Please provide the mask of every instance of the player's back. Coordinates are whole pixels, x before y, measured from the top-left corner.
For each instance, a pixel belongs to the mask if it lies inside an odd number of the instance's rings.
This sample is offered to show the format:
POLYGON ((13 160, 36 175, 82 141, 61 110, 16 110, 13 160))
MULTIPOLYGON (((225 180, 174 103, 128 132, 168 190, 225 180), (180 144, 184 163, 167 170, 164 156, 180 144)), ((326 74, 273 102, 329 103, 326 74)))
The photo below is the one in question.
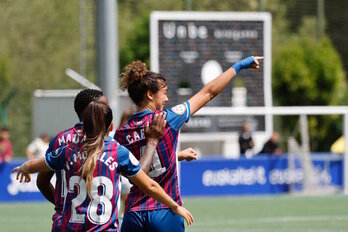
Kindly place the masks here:
MULTIPOLYGON (((72 143, 77 144, 78 142, 83 140, 83 126, 82 122, 74 124, 74 127, 64 130, 60 132, 52 139, 46 152, 47 153, 54 151, 60 147, 66 146, 67 144, 72 143)), ((66 189, 61 188, 61 184, 66 174, 63 169, 55 172, 56 176, 55 195, 55 212, 52 218, 53 222, 52 228, 57 231, 61 231, 61 219, 60 221, 61 214, 65 200, 66 193, 66 189)))
MULTIPOLYGON (((147 174, 152 178, 164 189, 169 196, 180 205, 182 204, 181 196, 179 191, 177 174, 176 153, 176 147, 179 130, 183 123, 189 119, 189 107, 186 103, 164 111, 166 115, 167 126, 166 126, 163 137, 159 142, 155 152, 150 172, 147 174)), ((158 111, 155 112, 146 110, 133 114, 127 124, 117 130, 115 134, 116 140, 127 148, 140 160, 145 150, 146 143, 144 130, 146 123, 151 123, 154 113, 161 113, 158 111)), ((147 196, 137 187, 133 185, 126 201, 126 211, 140 211, 167 208, 165 205, 147 196)))
POLYGON ((121 171, 126 170, 126 173, 131 175, 141 168, 126 169, 127 163, 129 159, 129 151, 125 148, 117 144, 118 143, 109 136, 104 142, 104 150, 98 158, 96 164, 93 174, 90 196, 88 194, 85 178, 80 178, 82 165, 87 157, 86 153, 82 151, 83 143, 71 144, 60 148, 46 157, 47 164, 54 170, 64 170, 66 174, 59 185, 62 189, 66 188, 66 197, 62 214, 60 219, 61 231, 117 231, 117 201, 119 197, 119 176, 121 171))
POLYGON ((74 124, 74 127, 64 130, 60 132, 53 138, 49 144, 48 152, 49 151, 50 152, 55 150, 62 146, 64 146, 70 143, 75 143, 75 144, 81 141, 83 130, 83 123, 81 122, 74 124))

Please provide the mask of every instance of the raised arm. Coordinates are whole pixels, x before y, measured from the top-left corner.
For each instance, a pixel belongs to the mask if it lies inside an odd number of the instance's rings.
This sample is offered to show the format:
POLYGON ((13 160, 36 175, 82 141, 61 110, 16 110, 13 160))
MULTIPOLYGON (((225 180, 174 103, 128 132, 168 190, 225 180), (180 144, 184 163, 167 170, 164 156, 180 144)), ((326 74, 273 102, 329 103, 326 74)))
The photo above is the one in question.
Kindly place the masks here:
POLYGON ((252 56, 238 62, 224 72, 216 78, 205 85, 199 92, 189 99, 191 116, 216 96, 224 89, 227 85, 236 75, 241 69, 245 69, 249 68, 258 69, 259 67, 259 60, 263 60, 263 57, 252 57, 252 56))
POLYGON ((155 114, 150 126, 148 123, 145 127, 145 135, 146 141, 147 141, 145 150, 143 154, 143 155, 139 161, 141 168, 146 174, 150 171, 155 151, 159 141, 162 138, 166 124, 165 115, 162 113, 156 115, 155 114))
POLYGON ((158 183, 151 179, 141 170, 140 171, 136 176, 130 177, 130 180, 141 189, 144 193, 169 207, 172 211, 185 219, 187 224, 190 225, 193 223, 194 219, 192 215, 188 210, 183 207, 179 206, 176 202, 172 200, 172 198, 168 196, 158 183))

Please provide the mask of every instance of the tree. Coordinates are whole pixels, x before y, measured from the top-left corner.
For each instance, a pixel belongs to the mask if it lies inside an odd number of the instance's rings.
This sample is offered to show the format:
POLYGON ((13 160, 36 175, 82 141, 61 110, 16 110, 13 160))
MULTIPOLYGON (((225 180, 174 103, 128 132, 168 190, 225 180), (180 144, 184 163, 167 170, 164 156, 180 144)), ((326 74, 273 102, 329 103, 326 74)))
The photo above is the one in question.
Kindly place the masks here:
POLYGON ((11 84, 11 78, 9 72, 8 61, 6 58, 2 57, 0 57, 0 100, 2 100, 5 96, 6 92, 9 88, 11 84))
MULTIPOLYGON (((35 89, 53 89, 76 88, 80 86, 70 79, 64 74, 64 70, 68 67, 78 70, 79 64, 79 2, 66 0, 62 1, 54 1, 37 0, 33 1, 0 1, 0 56, 5 57, 5 61, 8 73, 12 77, 10 86, 16 86, 18 91, 7 107, 7 125, 11 131, 11 140, 14 147, 14 151, 16 156, 24 155, 26 147, 32 138, 31 127, 31 101, 33 93, 35 89)), ((54 114, 52 114, 52 120, 60 120, 54 118, 54 114)), ((6 87, 1 84, 1 88, 6 87)), ((6 79, 1 79, 2 82, 6 79)))
MULTIPOLYGON (((321 41, 300 37, 302 38, 295 38, 281 47, 274 58, 273 71, 273 89, 274 103, 277 105, 293 106, 300 105, 337 105, 342 99, 345 89, 344 73, 341 60, 328 38, 326 38, 321 41)), ((329 145, 338 137, 339 132, 337 128, 329 133, 329 128, 336 128, 332 123, 337 125, 337 121, 333 121, 334 117, 310 117, 309 121, 312 150, 328 150, 329 145)), ((286 118, 281 125, 284 130, 292 130, 295 122, 286 118)))
POLYGON ((149 15, 144 15, 135 23, 133 32, 125 46, 120 49, 120 65, 121 69, 131 62, 135 60, 140 60, 144 62, 148 65, 150 64, 150 38, 149 29, 150 25, 149 20, 149 15))

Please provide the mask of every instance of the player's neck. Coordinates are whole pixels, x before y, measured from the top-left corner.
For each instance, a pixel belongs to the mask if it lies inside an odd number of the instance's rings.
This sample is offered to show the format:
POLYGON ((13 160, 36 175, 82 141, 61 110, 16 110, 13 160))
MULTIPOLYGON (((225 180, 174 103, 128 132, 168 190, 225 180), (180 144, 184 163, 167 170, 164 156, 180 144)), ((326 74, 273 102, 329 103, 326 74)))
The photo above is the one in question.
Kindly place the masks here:
POLYGON ((157 109, 151 104, 143 104, 145 105, 137 106, 136 108, 137 112, 142 112, 140 111, 149 110, 154 111, 157 109))

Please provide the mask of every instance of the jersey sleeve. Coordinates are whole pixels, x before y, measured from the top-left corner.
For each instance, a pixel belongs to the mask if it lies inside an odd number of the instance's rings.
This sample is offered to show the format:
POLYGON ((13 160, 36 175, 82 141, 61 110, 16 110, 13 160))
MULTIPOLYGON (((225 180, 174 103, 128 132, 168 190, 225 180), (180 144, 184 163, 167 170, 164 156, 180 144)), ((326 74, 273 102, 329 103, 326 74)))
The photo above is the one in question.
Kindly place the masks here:
POLYGON ((53 151, 46 153, 45 158, 46 163, 50 169, 54 170, 59 170, 64 168, 66 150, 68 146, 64 146, 59 148, 54 151, 53 151))
POLYGON ((53 149, 57 139, 58 135, 54 137, 50 142, 47 151, 46 149, 46 154, 47 154, 55 150, 56 149, 53 149))
POLYGON ((128 149, 121 145, 118 145, 117 148, 118 160, 121 172, 125 174, 126 176, 131 177, 137 175, 140 170, 140 166, 139 162, 135 157, 128 149))
POLYGON ((166 120, 170 127, 176 130, 179 130, 183 124, 189 121, 190 117, 190 106, 188 101, 187 101, 183 103, 166 110, 165 109, 166 115, 166 120))

